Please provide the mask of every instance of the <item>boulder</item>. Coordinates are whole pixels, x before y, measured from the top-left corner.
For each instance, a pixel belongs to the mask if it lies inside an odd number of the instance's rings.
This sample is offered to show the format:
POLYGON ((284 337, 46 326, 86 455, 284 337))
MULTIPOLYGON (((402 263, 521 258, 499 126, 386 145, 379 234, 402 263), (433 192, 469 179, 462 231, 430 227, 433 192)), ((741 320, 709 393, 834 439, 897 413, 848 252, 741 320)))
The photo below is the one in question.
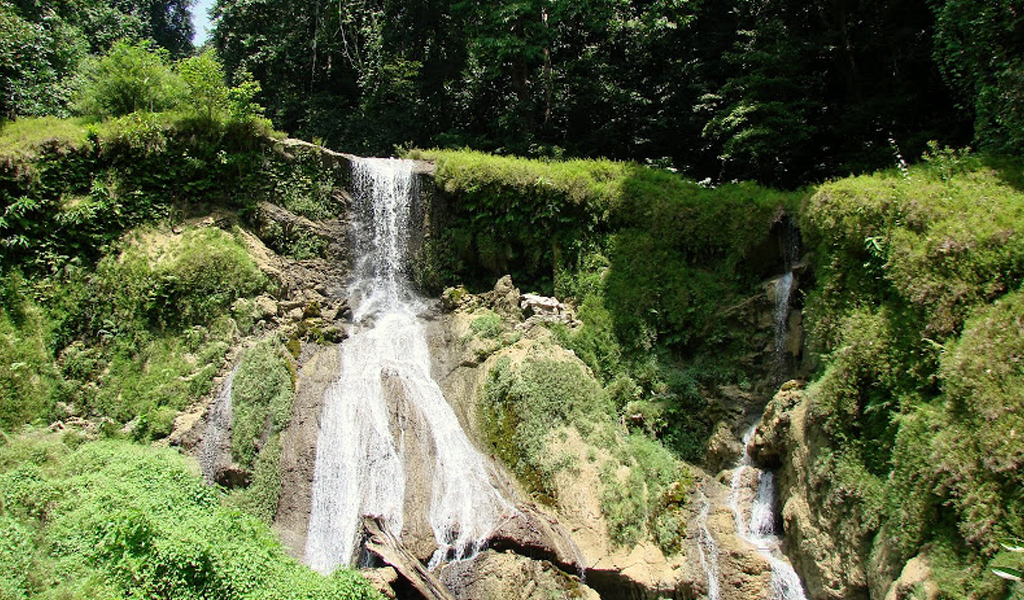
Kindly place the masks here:
POLYGON ((493 290, 485 295, 485 300, 493 309, 497 313, 503 317, 518 321, 523 317, 519 305, 520 291, 513 285, 511 276, 505 275, 497 281, 493 290))
POLYGON ((563 572, 547 561, 535 560, 510 552, 498 552, 488 549, 470 560, 446 564, 440 570, 439 578, 453 595, 460 600, 546 600, 552 598, 574 598, 584 600, 600 600, 600 596, 577 577, 563 572))
POLYGON ((572 307, 560 301, 556 298, 527 293, 520 296, 519 306, 527 320, 527 326, 532 323, 543 322, 558 322, 570 326, 575 326, 579 325, 572 307))

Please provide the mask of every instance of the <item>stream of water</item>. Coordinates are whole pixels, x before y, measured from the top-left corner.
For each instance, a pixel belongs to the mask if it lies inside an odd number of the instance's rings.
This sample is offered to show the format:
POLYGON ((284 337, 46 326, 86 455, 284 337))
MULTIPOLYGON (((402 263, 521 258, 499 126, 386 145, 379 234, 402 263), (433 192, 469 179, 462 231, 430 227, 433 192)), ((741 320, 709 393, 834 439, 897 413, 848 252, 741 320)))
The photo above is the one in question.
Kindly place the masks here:
POLYGON ((717 545, 707 525, 711 506, 711 502, 701 490, 701 509, 698 515, 698 548, 701 565, 706 577, 707 585, 707 600, 720 600, 720 583, 718 550, 717 545))
POLYGON ((755 468, 748 450, 748 444, 756 429, 756 425, 750 427, 743 436, 743 455, 733 472, 728 503, 733 512, 738 537, 755 546, 760 554, 767 559, 772 568, 771 600, 807 600, 803 588, 798 576, 781 550, 782 541, 776 530, 777 516, 775 496, 774 474, 755 468), (754 470, 758 478, 757 492, 747 511, 742 507, 741 494, 744 476, 748 469, 754 470))
POLYGON ((407 483, 414 477, 429 477, 431 492, 427 517, 437 548, 430 565, 472 555, 514 509, 494 486, 487 461, 475 450, 430 372, 431 359, 421 315, 428 304, 412 290, 408 275, 408 250, 410 207, 415 191, 412 162, 390 159, 360 159, 353 164, 353 183, 358 214, 356 233, 358 255, 349 292, 355 306, 351 336, 340 346, 340 376, 326 391, 318 436, 310 518, 305 554, 308 565, 324 574, 354 561, 358 550, 363 516, 381 517, 392 531, 399 535, 407 526, 407 483), (424 424, 427 439, 430 473, 409 473, 407 458, 407 425, 413 420, 424 424))
POLYGON ((232 402, 233 382, 238 368, 237 364, 223 381, 221 388, 210 409, 208 414, 199 454, 200 469, 205 483, 209 485, 214 485, 220 460, 225 451, 230 452, 232 413, 232 402))

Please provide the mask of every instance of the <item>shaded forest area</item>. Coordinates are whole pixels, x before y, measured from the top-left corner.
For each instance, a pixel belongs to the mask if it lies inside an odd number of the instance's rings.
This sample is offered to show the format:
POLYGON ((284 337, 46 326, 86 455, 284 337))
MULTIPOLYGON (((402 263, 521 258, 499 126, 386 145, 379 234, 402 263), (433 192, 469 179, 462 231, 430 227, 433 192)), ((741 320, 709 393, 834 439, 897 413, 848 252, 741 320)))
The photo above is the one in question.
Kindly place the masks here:
POLYGON ((1021 43, 1024 2, 1009 0, 981 3, 965 0, 812 1, 772 0, 625 0, 405 1, 399 0, 317 1, 218 0, 214 43, 230 72, 248 71, 265 87, 262 101, 277 126, 354 152, 388 154, 395 145, 459 147, 538 157, 606 157, 674 167, 699 180, 751 179, 785 186, 892 165, 894 152, 918 157, 930 138, 955 146, 971 143, 996 152, 1021 148, 1019 98, 1022 79, 1021 43))
MULTIPOLYGON (((971 145, 990 152, 1019 152, 1024 144, 1021 95, 1024 88, 1024 1, 886 0, 876 2, 765 0, 506 0, 499 2, 417 0, 217 0, 212 44, 234 82, 253 78, 263 86, 257 99, 278 128, 360 154, 392 154, 396 147, 468 147, 497 153, 541 157, 607 157, 675 168, 698 180, 752 179, 786 187, 886 166, 920 155, 929 139, 953 146, 971 145)), ((190 0, 19 0, 0 2, 0 112, 7 116, 68 113, 73 107, 75 74, 87 54, 105 52, 118 38, 149 39, 176 58, 191 52, 190 0)))

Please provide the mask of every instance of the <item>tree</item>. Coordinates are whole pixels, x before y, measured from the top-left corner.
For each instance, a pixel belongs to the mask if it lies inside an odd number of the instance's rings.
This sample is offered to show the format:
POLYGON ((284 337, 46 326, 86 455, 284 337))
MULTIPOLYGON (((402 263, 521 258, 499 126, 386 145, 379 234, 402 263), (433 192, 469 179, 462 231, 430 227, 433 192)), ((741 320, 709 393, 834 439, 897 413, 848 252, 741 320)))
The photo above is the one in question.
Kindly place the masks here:
POLYGON ((936 21, 934 54, 943 76, 955 93, 962 107, 974 120, 975 136, 980 147, 999 151, 1024 152, 1024 56, 1020 53, 1024 40, 1024 0, 997 0, 982 2, 967 0, 932 0, 936 21))
POLYGON ((191 39, 193 32, 188 8, 194 0, 0 0, 0 116, 10 118, 20 115, 67 114, 76 95, 77 74, 88 54, 106 54, 118 40, 148 41, 166 50, 172 58, 192 53, 191 39))
POLYGON ((84 83, 79 100, 79 112, 104 116, 121 116, 141 110, 158 111, 172 107, 181 100, 182 82, 170 68, 167 51, 162 48, 154 48, 150 42, 130 43, 123 41, 115 44, 107 54, 102 57, 89 59, 83 70, 84 83))
POLYGON ((12 118, 18 115, 64 114, 65 108, 73 94, 71 75, 87 51, 87 44, 77 29, 56 17, 48 24, 35 23, 20 16, 14 6, 0 1, 0 118, 12 118))
POLYGON ((190 104, 197 114, 208 120, 212 120, 216 114, 228 108, 228 89, 226 85, 223 70, 213 51, 209 50, 199 55, 184 59, 178 63, 177 71, 186 88, 186 103, 190 104))

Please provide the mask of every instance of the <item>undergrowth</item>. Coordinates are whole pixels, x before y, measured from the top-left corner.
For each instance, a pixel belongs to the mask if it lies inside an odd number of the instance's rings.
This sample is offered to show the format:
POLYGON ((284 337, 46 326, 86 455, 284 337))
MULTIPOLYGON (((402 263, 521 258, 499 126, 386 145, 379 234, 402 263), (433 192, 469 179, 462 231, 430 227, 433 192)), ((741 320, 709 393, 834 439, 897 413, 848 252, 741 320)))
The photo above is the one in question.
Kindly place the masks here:
POLYGON ((73 598, 169 597, 178 598, 268 599, 273 598, 379 598, 359 575, 341 568, 330 577, 319 576, 289 557, 268 527, 256 519, 220 503, 218 489, 205 486, 183 457, 170 450, 148 448, 121 441, 84 442, 71 447, 53 435, 30 431, 0 446, 0 548, 0 590, 6 598, 50 597, 73 598))

